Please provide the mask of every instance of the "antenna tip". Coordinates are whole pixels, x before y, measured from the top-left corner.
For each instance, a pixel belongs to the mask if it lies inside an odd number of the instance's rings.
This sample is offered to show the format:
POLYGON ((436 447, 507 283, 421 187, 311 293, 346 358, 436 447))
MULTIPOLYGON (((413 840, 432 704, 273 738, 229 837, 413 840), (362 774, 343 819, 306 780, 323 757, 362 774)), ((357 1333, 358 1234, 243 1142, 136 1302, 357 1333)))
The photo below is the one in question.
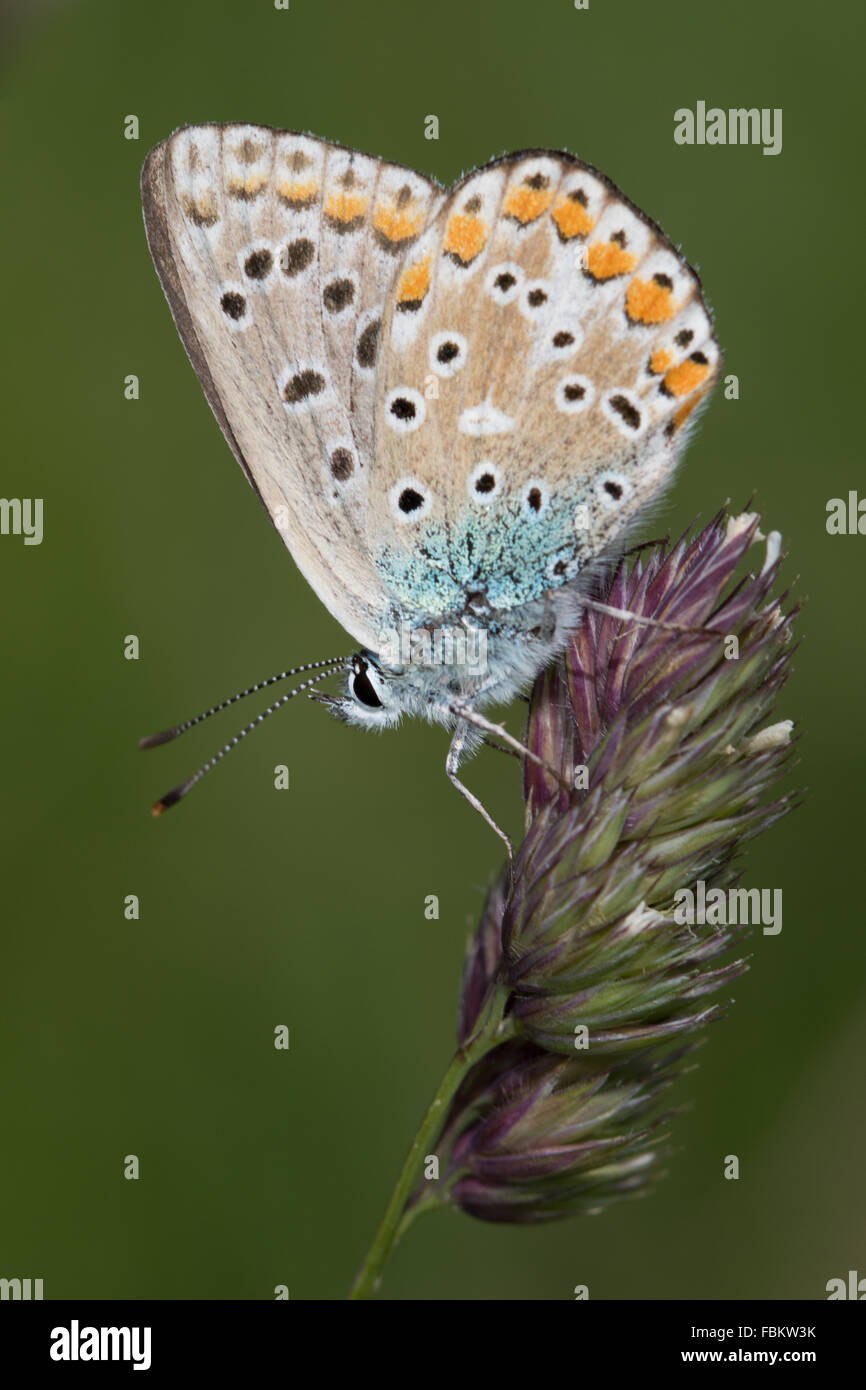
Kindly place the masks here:
POLYGON ((170 791, 162 797, 153 805, 151 813, 154 817, 160 816, 183 798, 198 779, 194 777, 170 791))
POLYGON ((159 733, 141 738, 138 743, 138 749, 143 750, 154 747, 170 741, 176 736, 177 731, 173 729, 159 732, 159 733))

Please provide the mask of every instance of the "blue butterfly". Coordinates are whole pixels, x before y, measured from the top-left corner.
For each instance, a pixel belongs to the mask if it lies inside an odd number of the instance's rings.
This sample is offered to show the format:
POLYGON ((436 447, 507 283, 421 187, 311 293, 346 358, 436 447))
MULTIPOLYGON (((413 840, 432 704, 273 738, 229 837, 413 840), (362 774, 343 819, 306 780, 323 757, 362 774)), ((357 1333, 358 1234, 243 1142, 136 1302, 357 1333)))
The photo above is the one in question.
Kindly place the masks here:
MULTIPOLYGON (((149 247, 182 340, 226 438, 297 564, 328 609, 361 646, 358 653, 283 672, 242 695, 303 672, 313 672, 265 713, 305 690, 347 723, 381 730, 415 714, 453 731, 446 766, 451 780, 508 844, 508 838, 457 775, 461 759, 494 734, 520 755, 536 756, 482 712, 522 691, 562 649, 584 603, 594 574, 672 477, 690 427, 720 374, 721 356, 697 276, 656 226, 597 171, 568 154, 539 150, 498 158, 446 190, 414 171, 312 137, 257 126, 227 124, 183 128, 149 154, 141 179, 149 247), (332 675, 343 677, 340 695, 325 694, 318 685, 332 675)), ((155 805, 157 813, 179 799, 253 724, 195 775, 155 805)), ((200 721, 201 717, 141 742, 153 747, 200 721)))

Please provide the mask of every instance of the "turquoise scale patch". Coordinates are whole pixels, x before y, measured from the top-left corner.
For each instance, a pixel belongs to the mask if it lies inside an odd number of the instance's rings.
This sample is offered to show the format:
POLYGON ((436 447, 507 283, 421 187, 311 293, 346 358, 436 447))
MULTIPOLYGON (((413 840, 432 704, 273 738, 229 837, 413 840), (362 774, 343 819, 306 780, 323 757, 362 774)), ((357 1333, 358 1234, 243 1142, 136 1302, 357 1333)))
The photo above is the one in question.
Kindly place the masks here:
POLYGON ((465 511, 463 518, 446 529, 442 524, 420 525, 407 537, 407 547, 383 547, 374 557, 376 566, 398 601, 406 607, 408 620, 440 617, 462 609, 466 594, 478 590, 486 592, 491 606, 500 610, 517 607, 540 597, 544 591, 565 582, 576 573, 578 544, 573 522, 575 509, 583 497, 564 498, 561 494, 536 517, 528 517, 520 505, 509 503, 465 511), (561 575, 554 575, 551 568, 560 559, 566 567, 561 575))

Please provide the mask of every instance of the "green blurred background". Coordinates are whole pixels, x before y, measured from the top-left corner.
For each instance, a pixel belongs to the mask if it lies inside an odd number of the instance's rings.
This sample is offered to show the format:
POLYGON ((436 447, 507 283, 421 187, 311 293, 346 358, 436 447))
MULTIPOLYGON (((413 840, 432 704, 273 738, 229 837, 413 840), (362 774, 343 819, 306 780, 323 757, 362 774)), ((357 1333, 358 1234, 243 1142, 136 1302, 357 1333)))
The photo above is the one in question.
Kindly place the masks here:
MULTIPOLYGON (((862 465, 862 151, 859 143, 863 7, 739 0, 712 9, 673 1, 595 0, 581 13, 568 0, 353 4, 154 0, 138 6, 101 2, 12 7, 5 20, 4 497, 44 497, 44 544, 0 537, 3 605, 2 758, 5 785, 1 1276, 43 1277, 46 1297, 269 1298, 284 1283, 294 1298, 342 1298, 376 1225, 415 1125, 450 1055, 464 942, 499 854, 495 840, 446 783, 444 733, 415 725, 377 740, 341 726, 303 700, 273 719, 169 818, 151 821, 150 801, 195 768, 240 721, 231 714, 172 748, 139 755, 136 740, 281 667, 348 649, 346 638, 299 577, 221 438, 172 325, 145 243, 138 204, 138 171, 148 149, 182 123, 239 119, 303 129, 413 165, 446 181, 503 150, 564 145, 599 166, 673 235, 701 270, 740 400, 715 399, 662 518, 673 530, 753 492, 768 524, 782 530, 806 606, 796 670, 778 711, 800 722, 804 807, 749 849, 744 883, 784 889, 783 935, 752 938, 753 966, 678 1094, 691 1105, 674 1126, 679 1153, 651 1199, 539 1231, 489 1227, 456 1213, 426 1218, 406 1238, 389 1268, 384 1293, 394 1299, 568 1299, 579 1282, 596 1298, 822 1298, 828 1278, 865 1268, 862 1061, 866 1045, 862 887, 864 538, 826 535, 826 501, 866 482, 862 465), (773 159, 756 147, 676 147, 672 113, 696 103, 784 108, 784 150, 773 159), (291 791, 273 789, 274 764, 289 764, 291 791), (722 1179, 727 1153, 741 1156, 740 1181, 722 1179), (123 400, 126 374, 140 376, 141 400, 123 400), (124 660, 123 637, 140 636, 141 660, 124 660), (290 1052, 274 1051, 273 1028, 291 1028, 290 1052), (140 1181, 123 1180, 123 1157, 140 1158, 140 1181), (141 920, 125 921, 122 901, 140 895, 141 920), (440 921, 424 919, 424 896, 440 896, 440 921), (424 140, 424 117, 440 117, 439 143, 424 140), (123 139, 126 115, 140 117, 140 141, 123 139)), ((468 780, 509 825, 520 819, 517 765, 487 753, 468 768, 468 780)))

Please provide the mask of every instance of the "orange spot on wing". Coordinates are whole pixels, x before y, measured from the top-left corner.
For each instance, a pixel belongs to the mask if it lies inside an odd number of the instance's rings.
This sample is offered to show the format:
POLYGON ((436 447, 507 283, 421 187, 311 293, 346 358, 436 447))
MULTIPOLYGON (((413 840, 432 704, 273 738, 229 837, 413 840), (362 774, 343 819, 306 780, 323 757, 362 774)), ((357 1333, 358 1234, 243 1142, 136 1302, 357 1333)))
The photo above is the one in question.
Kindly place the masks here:
POLYGON ((650 357, 649 370, 656 375, 662 375, 672 363, 673 359, 671 352, 666 349, 661 348, 655 350, 650 357))
POLYGON ((591 231, 594 225, 594 221, 580 201, 566 197, 556 207, 551 214, 561 236, 567 240, 577 236, 585 236, 591 231))
POLYGON ((706 392, 698 392, 685 402, 677 411, 673 417, 672 422, 675 429, 679 429, 684 423, 703 398, 706 392))
POLYGON ((670 369, 665 375, 663 384, 667 393, 676 397, 687 395, 703 382, 709 374, 710 370, 709 364, 705 362, 699 363, 689 359, 670 369))
POLYGON ((263 174, 250 174, 245 178, 237 176, 232 176, 228 179, 227 192, 231 197, 246 201, 250 201, 257 198, 267 184, 267 176, 263 174))
POLYGON ((650 325, 667 321, 674 315, 674 309, 671 288, 659 285, 653 281, 645 281, 636 276, 629 285, 626 297, 626 309, 628 316, 632 321, 650 325))
POLYGON ((398 287, 398 302, 421 302, 429 289, 431 274, 431 257, 428 255, 416 264, 408 268, 401 277, 398 287))
POLYGON ((297 207, 310 205, 318 195, 319 189, 319 181, 313 178, 304 180, 284 180, 275 186, 279 199, 292 206, 297 207))
POLYGON ((343 224, 347 224, 363 218, 367 211, 369 200, 365 195, 342 192, 329 195, 325 207, 325 214, 334 221, 343 224))
POLYGON ((486 243, 488 232, 487 224, 479 216, 467 216, 455 214, 449 219, 443 244, 443 251, 456 257, 465 264, 469 264, 480 252, 486 243))
POLYGON ((550 191, 523 186, 518 186, 510 190, 505 200, 504 211, 506 215, 525 225, 535 220, 545 212, 552 202, 553 195, 550 191))
POLYGON ((609 242, 596 242, 588 248, 586 259, 587 270, 596 280, 605 280, 628 272, 635 266, 637 257, 626 251, 615 241, 609 242))
POLYGON ((374 227, 389 241, 398 242, 418 234, 423 224, 423 214, 416 204, 411 204, 407 207, 399 208, 393 205, 381 205, 376 208, 373 219, 374 227))
POLYGON ((196 200, 188 194, 181 195, 181 205, 185 214, 195 225, 209 227, 214 225, 219 219, 219 209, 216 196, 211 189, 202 193, 196 200))

